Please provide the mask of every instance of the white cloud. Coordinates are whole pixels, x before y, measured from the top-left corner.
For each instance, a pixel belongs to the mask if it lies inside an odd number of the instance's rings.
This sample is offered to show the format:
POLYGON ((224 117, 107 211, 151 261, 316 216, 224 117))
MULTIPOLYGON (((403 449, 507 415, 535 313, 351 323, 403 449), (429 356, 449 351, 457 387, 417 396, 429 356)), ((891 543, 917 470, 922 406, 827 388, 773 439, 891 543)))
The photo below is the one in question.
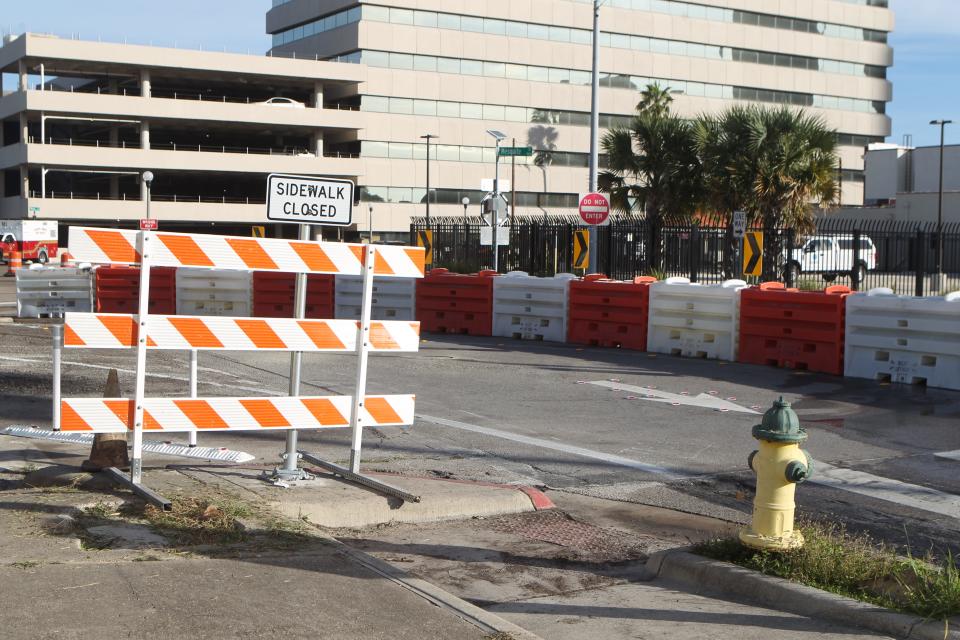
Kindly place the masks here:
POLYGON ((919 34, 953 34, 960 35, 960 2, 956 0, 891 0, 891 7, 895 14, 895 31, 902 36, 908 37, 919 34))

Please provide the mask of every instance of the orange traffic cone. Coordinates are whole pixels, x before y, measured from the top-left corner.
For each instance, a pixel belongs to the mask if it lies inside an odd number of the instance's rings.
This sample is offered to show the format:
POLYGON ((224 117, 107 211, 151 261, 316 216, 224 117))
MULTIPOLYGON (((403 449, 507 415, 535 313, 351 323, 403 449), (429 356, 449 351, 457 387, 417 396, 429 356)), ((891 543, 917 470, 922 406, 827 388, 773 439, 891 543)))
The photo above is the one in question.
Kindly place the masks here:
POLYGON ((8 264, 8 270, 5 276, 8 277, 14 277, 17 271, 22 268, 22 252, 15 250, 10 253, 8 264))
POLYGON ((68 251, 64 250, 60 252, 60 267, 73 267, 74 265, 72 257, 68 251))

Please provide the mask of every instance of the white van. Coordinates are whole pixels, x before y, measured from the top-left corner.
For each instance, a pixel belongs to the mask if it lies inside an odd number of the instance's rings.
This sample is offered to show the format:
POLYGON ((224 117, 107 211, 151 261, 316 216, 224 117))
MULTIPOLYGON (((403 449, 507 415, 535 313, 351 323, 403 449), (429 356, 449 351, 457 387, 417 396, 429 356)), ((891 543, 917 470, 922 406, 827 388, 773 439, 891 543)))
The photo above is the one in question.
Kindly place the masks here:
POLYGON ((872 240, 864 234, 860 236, 859 254, 855 264, 854 237, 851 233, 843 235, 818 235, 811 238, 800 248, 794 250, 785 267, 785 278, 794 282, 802 274, 821 274, 824 280, 829 282, 835 280, 838 275, 856 275, 858 282, 862 283, 868 271, 876 269, 878 261, 877 250, 872 240))

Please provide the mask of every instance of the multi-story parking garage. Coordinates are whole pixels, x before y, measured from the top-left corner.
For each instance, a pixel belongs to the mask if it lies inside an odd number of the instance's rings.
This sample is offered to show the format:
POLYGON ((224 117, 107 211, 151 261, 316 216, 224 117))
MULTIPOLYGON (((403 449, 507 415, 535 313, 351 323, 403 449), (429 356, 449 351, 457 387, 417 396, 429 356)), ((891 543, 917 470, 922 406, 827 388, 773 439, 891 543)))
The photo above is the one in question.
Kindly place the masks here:
POLYGON ((0 216, 7 218, 37 217, 71 221, 133 221, 144 216, 145 188, 139 176, 147 169, 154 173, 151 213, 168 228, 263 223, 267 174, 277 172, 357 178, 363 174, 361 161, 348 151, 356 137, 361 113, 328 105, 324 92, 341 87, 355 87, 363 80, 364 68, 353 65, 78 41, 29 34, 7 40, 0 50, 0 66, 5 82, 0 108, 2 135, 0 142, 0 216))

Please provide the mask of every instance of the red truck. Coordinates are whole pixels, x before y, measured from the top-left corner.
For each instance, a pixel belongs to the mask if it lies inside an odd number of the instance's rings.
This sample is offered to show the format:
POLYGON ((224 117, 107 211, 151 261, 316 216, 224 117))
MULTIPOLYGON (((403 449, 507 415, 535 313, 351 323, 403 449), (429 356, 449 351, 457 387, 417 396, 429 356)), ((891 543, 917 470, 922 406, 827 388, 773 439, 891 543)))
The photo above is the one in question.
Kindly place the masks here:
POLYGON ((58 250, 58 221, 46 220, 0 220, 0 259, 9 263, 10 254, 14 251, 21 251, 23 261, 31 260, 35 262, 44 263, 57 256, 58 250))

